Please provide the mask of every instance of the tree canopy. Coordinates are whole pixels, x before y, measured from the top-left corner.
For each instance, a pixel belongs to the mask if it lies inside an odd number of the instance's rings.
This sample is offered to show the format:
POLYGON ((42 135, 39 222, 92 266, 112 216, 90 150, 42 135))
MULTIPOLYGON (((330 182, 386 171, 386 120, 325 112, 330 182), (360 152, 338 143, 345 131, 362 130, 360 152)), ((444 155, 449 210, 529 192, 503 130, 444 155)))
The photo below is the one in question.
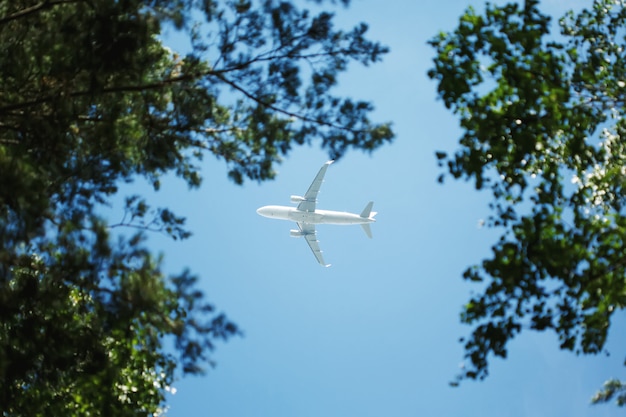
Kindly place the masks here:
POLYGON ((161 270, 161 258, 147 250, 146 231, 159 231, 179 240, 190 236, 183 219, 166 208, 151 207, 142 195, 127 195, 124 220, 116 225, 96 213, 99 205, 108 204, 122 183, 145 177, 158 191, 161 175, 178 175, 192 188, 200 186, 200 161, 208 154, 225 161, 232 181, 272 179, 274 166, 295 146, 317 141, 335 160, 351 148, 371 151, 392 139, 390 125, 370 122, 371 103, 332 95, 340 73, 353 61, 365 65, 378 61, 388 49, 367 39, 365 23, 347 31, 334 28, 332 12, 313 12, 287 1, 142 0, 20 0, 0 3, 0 169, 0 409, 3 415, 157 415, 163 410, 165 396, 177 374, 202 372, 215 342, 240 333, 236 325, 213 307, 195 285, 196 277, 188 271, 169 277, 161 270), (164 46, 162 35, 164 28, 189 36, 189 51, 178 53, 164 46))
MULTIPOLYGON (((613 314, 626 308, 626 261, 623 254, 626 241, 626 107, 625 2, 597 0, 588 8, 577 13, 569 12, 559 20, 560 33, 556 35, 549 16, 541 12, 538 0, 527 0, 522 4, 512 3, 499 6, 488 4, 482 14, 468 8, 453 32, 439 34, 429 42, 437 53, 429 76, 437 81, 439 98, 459 119, 462 132, 458 149, 452 156, 440 151, 436 156, 452 177, 472 180, 478 190, 490 190, 492 197, 487 225, 502 230, 501 236, 492 248, 492 256, 464 271, 464 278, 481 284, 481 294, 472 297, 462 310, 461 320, 474 328, 469 338, 463 341, 469 364, 458 378, 483 379, 488 375, 488 356, 507 357, 507 343, 524 330, 555 331, 561 348, 585 355, 603 352, 613 314)), ((616 398, 619 405, 626 403, 626 388, 614 379, 593 400, 597 402, 616 398)))

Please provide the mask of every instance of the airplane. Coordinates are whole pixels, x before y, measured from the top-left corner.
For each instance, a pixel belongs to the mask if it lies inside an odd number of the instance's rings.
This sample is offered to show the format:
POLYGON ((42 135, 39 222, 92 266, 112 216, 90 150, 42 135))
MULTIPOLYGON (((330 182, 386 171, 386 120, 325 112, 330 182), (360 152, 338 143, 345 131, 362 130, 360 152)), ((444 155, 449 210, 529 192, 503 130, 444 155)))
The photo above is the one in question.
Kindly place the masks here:
POLYGON ((319 264, 325 267, 330 267, 324 261, 316 235, 315 224, 334 224, 343 225, 360 224, 368 237, 372 238, 370 223, 377 221, 373 218, 378 212, 372 212, 373 202, 369 202, 360 214, 316 209, 317 197, 327 169, 335 161, 330 161, 325 163, 321 168, 304 196, 291 195, 290 199, 292 203, 298 203, 298 207, 269 205, 257 209, 258 214, 265 217, 297 222, 298 229, 289 231, 292 237, 304 237, 317 260, 319 264))

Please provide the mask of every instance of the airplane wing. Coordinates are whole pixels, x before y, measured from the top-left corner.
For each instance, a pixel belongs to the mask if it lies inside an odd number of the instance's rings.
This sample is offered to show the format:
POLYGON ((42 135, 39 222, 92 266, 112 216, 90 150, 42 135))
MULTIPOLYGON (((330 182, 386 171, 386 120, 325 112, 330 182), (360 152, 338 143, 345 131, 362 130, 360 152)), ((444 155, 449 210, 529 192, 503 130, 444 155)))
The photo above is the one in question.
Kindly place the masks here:
POLYGON ((325 163, 321 168, 304 196, 304 201, 300 202, 297 208, 299 211, 314 212, 316 207, 317 197, 319 191, 328 166, 334 162, 332 160, 325 163))
POLYGON ((304 223, 298 222, 297 224, 300 230, 303 234, 308 244, 311 249, 317 260, 322 266, 329 267, 331 264, 326 264, 323 258, 321 248, 320 250, 319 242, 316 237, 316 232, 314 224, 304 223))

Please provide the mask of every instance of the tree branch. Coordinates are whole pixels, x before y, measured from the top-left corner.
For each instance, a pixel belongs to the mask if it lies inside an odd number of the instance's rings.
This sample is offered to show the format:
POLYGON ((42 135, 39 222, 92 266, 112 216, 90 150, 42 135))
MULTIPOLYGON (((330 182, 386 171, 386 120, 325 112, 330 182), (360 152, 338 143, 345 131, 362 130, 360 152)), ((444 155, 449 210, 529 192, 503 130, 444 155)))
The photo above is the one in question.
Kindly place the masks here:
MULTIPOLYGON (((71 92, 65 96, 72 98, 83 97, 92 94, 103 94, 123 92, 137 92, 164 88, 165 86, 185 81, 189 81, 200 78, 203 76, 209 75, 214 71, 208 71, 207 73, 191 74, 180 75, 180 76, 145 84, 137 85, 127 85, 104 88, 98 91, 93 89, 71 92)), ((49 94, 29 101, 12 104, 0 107, 0 114, 4 114, 9 112, 26 108, 46 103, 63 94, 49 94)))
POLYGON ((67 4, 85 2, 82 0, 61 0, 55 1, 45 0, 32 6, 7 16, 0 18, 0 25, 5 24, 13 20, 19 19, 35 13, 42 10, 54 7, 54 6, 62 4, 67 4))
MULTIPOLYGON (((366 130, 351 129, 344 126, 321 120, 308 117, 304 115, 283 109, 265 101, 251 93, 241 86, 222 75, 235 69, 232 68, 221 70, 210 70, 203 73, 193 74, 187 74, 176 77, 142 85, 128 85, 105 88, 99 92, 105 94, 123 92, 138 92, 148 90, 160 89, 166 86, 180 82, 189 81, 201 78, 205 76, 213 76, 241 93, 248 98, 261 105, 278 113, 307 122, 325 126, 353 133, 362 133, 366 130)), ((5 114, 9 112, 47 103, 59 95, 48 95, 34 100, 8 105, 0 108, 0 114, 5 114)), ((98 92, 91 90, 83 90, 70 93, 67 96, 71 98, 83 97, 98 92)))
POLYGON ((338 129, 352 133, 359 133, 366 132, 363 130, 351 129, 344 126, 321 120, 308 117, 301 114, 295 113, 279 107, 265 101, 251 93, 247 90, 236 83, 228 79, 218 72, 211 74, 241 93, 248 98, 261 105, 278 113, 307 122, 338 129))

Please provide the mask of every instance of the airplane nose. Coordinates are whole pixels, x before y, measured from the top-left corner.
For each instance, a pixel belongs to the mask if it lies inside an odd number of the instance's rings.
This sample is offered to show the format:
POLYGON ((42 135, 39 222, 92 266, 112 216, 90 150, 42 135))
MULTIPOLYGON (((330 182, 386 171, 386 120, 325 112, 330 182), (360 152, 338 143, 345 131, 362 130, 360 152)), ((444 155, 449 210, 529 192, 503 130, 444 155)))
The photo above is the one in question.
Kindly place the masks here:
POLYGON ((260 216, 268 217, 269 211, 267 207, 267 205, 256 210, 257 214, 262 215, 260 216))

